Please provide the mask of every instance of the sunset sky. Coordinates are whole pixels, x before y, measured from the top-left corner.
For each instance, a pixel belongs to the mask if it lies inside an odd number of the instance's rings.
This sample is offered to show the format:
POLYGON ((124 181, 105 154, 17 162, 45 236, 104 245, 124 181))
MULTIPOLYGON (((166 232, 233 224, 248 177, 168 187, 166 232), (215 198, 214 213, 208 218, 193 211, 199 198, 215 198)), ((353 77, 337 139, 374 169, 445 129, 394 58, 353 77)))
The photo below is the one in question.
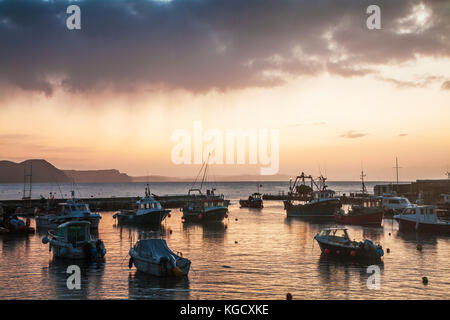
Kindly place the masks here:
MULTIPOLYGON (((32 158, 44 158, 60 169, 116 169, 134 176, 153 174, 176 176, 194 176, 199 169, 198 165, 176 165, 171 162, 172 134, 177 129, 193 130, 193 122, 201 119, 204 129, 280 129, 280 174, 294 175, 303 171, 316 175, 321 171, 331 180, 358 180, 362 164, 369 180, 394 180, 395 157, 400 158, 400 179, 444 178, 450 158, 450 2, 438 0, 417 1, 407 0, 386 1, 342 0, 300 1, 288 0, 171 0, 85 0, 78 1, 0 0, 0 160, 21 161, 32 158), (71 3, 79 4, 82 13, 81 30, 67 30, 66 25, 66 8, 71 3), (375 3, 381 7, 381 30, 368 30, 366 7, 375 3)), ((216 175, 259 174, 259 165, 214 165, 216 175)))

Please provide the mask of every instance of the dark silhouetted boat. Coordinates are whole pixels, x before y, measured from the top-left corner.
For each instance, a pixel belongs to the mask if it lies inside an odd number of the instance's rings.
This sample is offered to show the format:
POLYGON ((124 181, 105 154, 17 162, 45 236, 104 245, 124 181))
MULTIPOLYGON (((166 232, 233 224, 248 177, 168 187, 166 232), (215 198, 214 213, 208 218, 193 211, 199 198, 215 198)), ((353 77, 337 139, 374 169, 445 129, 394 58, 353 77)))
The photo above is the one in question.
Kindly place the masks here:
POLYGON ((332 190, 328 190, 326 184, 325 185, 326 178, 322 176, 319 177, 319 183, 315 182, 311 175, 307 176, 303 173, 295 179, 294 184, 290 186, 289 196, 296 196, 297 190, 302 189, 306 189, 305 179, 310 179, 311 183, 311 187, 307 189, 311 190, 315 187, 317 190, 312 192, 312 199, 304 204, 300 203, 295 203, 294 200, 289 199, 284 201, 284 207, 288 217, 320 218, 328 218, 333 219, 334 215, 342 206, 340 199, 335 196, 335 192, 332 190))

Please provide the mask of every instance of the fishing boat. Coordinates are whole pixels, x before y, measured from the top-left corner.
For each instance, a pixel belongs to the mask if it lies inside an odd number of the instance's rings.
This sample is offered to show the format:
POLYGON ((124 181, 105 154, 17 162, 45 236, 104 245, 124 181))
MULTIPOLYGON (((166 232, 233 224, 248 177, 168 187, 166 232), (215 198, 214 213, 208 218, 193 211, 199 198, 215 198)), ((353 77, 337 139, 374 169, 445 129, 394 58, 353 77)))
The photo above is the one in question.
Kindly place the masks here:
POLYGON ((119 224, 126 224, 149 225, 160 225, 165 218, 170 214, 170 210, 163 209, 159 201, 156 201, 151 195, 149 185, 145 189, 145 196, 137 201, 137 210, 122 210, 112 216, 115 219, 117 219, 119 224))
POLYGON ((284 201, 284 207, 288 217, 320 218, 333 218, 335 213, 340 209, 342 205, 340 199, 335 196, 335 191, 327 189, 326 178, 322 176, 318 177, 320 182, 316 183, 311 175, 307 176, 302 172, 301 176, 297 176, 293 185, 290 185, 289 197, 292 197, 296 195, 296 190, 303 189, 306 189, 305 179, 310 179, 312 185, 307 189, 313 190, 314 186, 317 190, 312 192, 312 199, 305 203, 296 203, 290 198, 284 201))
POLYGON ((92 238, 90 232, 90 223, 87 221, 69 221, 58 226, 57 230, 55 234, 49 231, 47 235, 43 237, 42 241, 43 245, 49 243, 49 250, 53 252, 53 257, 59 258, 76 259, 96 260, 103 259, 106 253, 106 249, 102 240, 92 238))
POLYGON ((262 196, 259 192, 259 187, 262 185, 258 184, 257 187, 257 192, 254 193, 247 198, 249 199, 240 199, 240 201, 239 202, 241 207, 254 208, 263 208, 263 201, 262 196))
POLYGON ((200 189, 190 189, 188 193, 189 196, 194 195, 194 192, 197 192, 194 197, 190 199, 182 209, 183 213, 182 219, 186 222, 198 222, 221 221, 227 217, 228 210, 229 200, 225 200, 223 194, 219 195, 215 195, 214 190, 216 189, 208 190, 206 195, 203 194, 200 189))
POLYGON ((334 217, 336 222, 341 224, 354 225, 360 225, 381 226, 382 221, 384 213, 384 211, 381 205, 381 200, 376 198, 367 198, 363 199, 361 204, 352 205, 350 210, 346 213, 342 210, 336 213, 334 217))
POLYGON ((59 209, 55 213, 45 214, 40 211, 36 213, 36 224, 37 228, 43 228, 56 229, 60 225, 66 222, 73 221, 86 221, 90 222, 90 227, 93 229, 97 229, 101 218, 100 214, 91 212, 88 204, 80 201, 73 197, 74 193, 72 191, 72 199, 68 199, 65 203, 59 203, 59 209))
POLYGON ((450 235, 450 221, 445 220, 438 217, 436 207, 431 205, 415 205, 405 209, 402 213, 394 216, 394 218, 399 224, 399 229, 403 231, 409 231, 426 232, 444 234, 450 235))
POLYGON ((30 226, 30 219, 27 217, 25 222, 19 218, 15 215, 10 216, 5 213, 1 204, 0 205, 0 234, 33 234, 36 230, 30 226))
POLYGON ((382 246, 378 244, 376 245, 371 241, 367 239, 363 241, 352 241, 349 236, 346 228, 324 228, 319 233, 314 236, 314 238, 318 243, 323 254, 327 256, 332 256, 367 261, 380 261, 384 254, 382 246))
POLYGON ((186 222, 199 222, 222 221, 227 215, 230 201, 224 199, 224 194, 216 195, 215 192, 216 188, 207 189, 205 194, 202 193, 202 188, 206 181, 208 166, 208 160, 203 165, 191 189, 189 189, 188 194, 189 199, 182 210, 183 214, 182 219, 186 222), (200 186, 200 188, 194 188, 198 178, 203 169, 204 168, 202 179, 200 186))
POLYGON ((129 269, 134 265, 138 271, 161 277, 180 277, 188 275, 191 263, 189 259, 184 258, 181 252, 175 254, 172 250, 168 248, 166 241, 162 239, 147 239, 143 240, 139 240, 129 251, 130 258, 129 261, 129 269))

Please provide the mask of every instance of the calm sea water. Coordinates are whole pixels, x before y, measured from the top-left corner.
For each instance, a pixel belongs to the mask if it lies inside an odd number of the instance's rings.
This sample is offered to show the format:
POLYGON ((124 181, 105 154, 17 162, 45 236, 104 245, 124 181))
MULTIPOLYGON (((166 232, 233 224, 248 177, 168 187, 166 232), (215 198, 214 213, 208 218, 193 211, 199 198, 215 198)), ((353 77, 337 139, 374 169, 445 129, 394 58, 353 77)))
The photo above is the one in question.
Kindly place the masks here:
MULTIPOLYGON (((171 216, 157 230, 116 226, 111 212, 103 212, 98 235, 104 241, 108 251, 104 263, 80 264, 82 275, 82 290, 68 290, 66 284, 67 277, 66 270, 70 262, 53 260, 47 246, 40 243, 45 231, 29 236, 0 236, 0 298, 5 299, 284 299, 289 291, 296 299, 448 299, 450 292, 450 238, 399 233, 396 221, 384 220, 382 228, 349 227, 350 234, 357 239, 369 238, 382 244, 384 249, 389 248, 391 252, 386 254, 381 269, 381 290, 369 290, 366 283, 369 276, 365 266, 323 258, 313 237, 321 228, 332 224, 322 225, 286 218, 282 203, 278 201, 265 201, 264 210, 240 209, 237 200, 255 191, 255 183, 217 183, 217 190, 227 195, 232 201, 229 217, 223 223, 210 225, 189 225, 181 223, 181 212, 173 210, 171 216), (155 278, 128 268, 128 250, 135 240, 152 237, 165 239, 172 250, 181 252, 192 261, 192 267, 188 278, 175 280, 155 278), (429 280, 428 286, 422 284, 422 276, 427 276, 429 280), (418 243, 423 245, 423 251, 415 250, 418 243)), ((142 194, 144 184, 80 184, 78 188, 82 196, 125 196, 142 194)), ((152 192, 156 194, 185 193, 188 187, 186 183, 152 183, 152 192)), ((33 189, 33 194, 47 194, 51 191, 69 193, 70 186, 54 186, 47 184, 37 184, 33 189)), ((21 185, 0 185, 1 198, 20 198, 21 185)), ((330 183, 330 188, 340 192, 358 191, 359 183, 330 183)), ((288 183, 263 183, 262 192, 273 193, 286 189, 288 183)))

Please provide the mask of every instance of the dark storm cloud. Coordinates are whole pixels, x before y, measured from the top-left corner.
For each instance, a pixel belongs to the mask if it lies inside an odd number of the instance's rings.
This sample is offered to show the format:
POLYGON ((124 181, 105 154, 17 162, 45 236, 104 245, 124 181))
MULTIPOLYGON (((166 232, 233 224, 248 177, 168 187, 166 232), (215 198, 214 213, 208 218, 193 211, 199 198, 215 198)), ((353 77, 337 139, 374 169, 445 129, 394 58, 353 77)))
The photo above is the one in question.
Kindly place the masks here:
POLYGON ((186 89, 197 92, 216 88, 221 89, 276 85, 284 82, 286 76, 311 75, 327 72, 345 77, 360 76, 375 73, 377 65, 400 63, 414 59, 418 56, 450 57, 450 7, 447 1, 429 0, 425 2, 432 13, 431 25, 423 30, 400 34, 398 30, 415 28, 414 23, 407 19, 417 1, 410 0, 382 1, 348 0, 265 0, 175 0, 171 1, 131 0, 84 0, 79 1, 3 0, 0 5, 0 88, 11 85, 29 90, 36 90, 51 94, 54 87, 61 84, 67 89, 85 91, 111 85, 118 90, 128 90, 140 84, 186 89), (82 31, 68 31, 65 25, 67 5, 77 3, 82 10, 82 31), (371 4, 378 4, 382 11, 382 30, 367 30, 366 25, 366 7, 371 4))

